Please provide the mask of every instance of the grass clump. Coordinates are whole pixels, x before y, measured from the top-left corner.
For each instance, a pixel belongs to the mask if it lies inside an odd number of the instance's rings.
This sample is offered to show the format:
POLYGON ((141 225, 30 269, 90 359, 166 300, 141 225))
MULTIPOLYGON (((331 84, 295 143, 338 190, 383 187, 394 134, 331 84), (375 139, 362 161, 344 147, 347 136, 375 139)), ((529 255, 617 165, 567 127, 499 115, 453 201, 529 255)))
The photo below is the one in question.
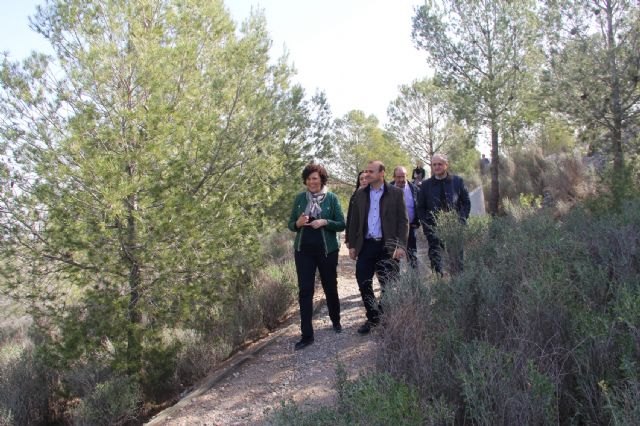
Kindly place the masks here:
POLYGON ((393 425, 421 425, 425 424, 424 410, 419 400, 418 394, 412 386, 403 383, 384 373, 366 375, 352 381, 346 380, 346 373, 338 366, 338 378, 336 386, 338 393, 338 404, 334 407, 322 407, 317 409, 305 411, 295 404, 291 403, 284 403, 270 416, 269 423, 273 425, 283 426, 324 425, 328 426, 339 425, 370 425, 374 426, 393 425))

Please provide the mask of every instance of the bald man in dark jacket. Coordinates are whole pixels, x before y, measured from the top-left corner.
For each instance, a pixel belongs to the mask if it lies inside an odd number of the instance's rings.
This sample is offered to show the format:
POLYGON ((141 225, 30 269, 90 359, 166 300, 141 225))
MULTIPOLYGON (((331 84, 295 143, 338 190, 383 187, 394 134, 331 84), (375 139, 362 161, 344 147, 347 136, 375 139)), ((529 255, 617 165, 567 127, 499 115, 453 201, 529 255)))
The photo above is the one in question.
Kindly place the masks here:
POLYGON ((408 217, 402 190, 386 183, 384 179, 385 166, 381 161, 371 161, 365 171, 369 185, 358 190, 354 197, 348 231, 349 239, 348 244, 350 257, 356 261, 356 277, 366 311, 367 321, 357 330, 361 334, 366 334, 379 323, 381 308, 376 302, 372 284, 374 275, 378 276, 382 292, 387 282, 399 271, 399 259, 405 256, 409 229, 408 217))
MULTIPOLYGON (((429 245, 428 252, 432 270, 439 275, 443 274, 442 250, 444 246, 436 231, 437 216, 440 212, 455 211, 462 223, 466 223, 470 212, 470 200, 468 191, 462 178, 448 173, 448 160, 444 154, 435 154, 432 158, 433 175, 428 179, 424 181, 418 195, 418 206, 417 213, 420 220, 429 245)), ((459 252, 453 262, 454 272, 462 271, 462 252, 459 252)))

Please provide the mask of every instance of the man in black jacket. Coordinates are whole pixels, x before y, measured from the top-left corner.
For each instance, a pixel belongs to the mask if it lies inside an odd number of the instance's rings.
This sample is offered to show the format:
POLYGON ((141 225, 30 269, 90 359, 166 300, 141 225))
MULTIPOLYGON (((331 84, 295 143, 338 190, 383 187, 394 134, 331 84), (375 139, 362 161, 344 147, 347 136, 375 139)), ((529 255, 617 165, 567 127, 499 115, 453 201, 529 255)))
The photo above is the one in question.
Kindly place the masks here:
MULTIPOLYGON (((453 211, 457 212, 461 222, 466 224, 470 211, 470 200, 468 191, 462 178, 448 173, 448 161, 445 154, 434 154, 431 163, 433 175, 422 183, 418 196, 418 216, 423 226, 423 230, 429 245, 428 253, 432 270, 441 276, 443 272, 442 257, 443 242, 438 236, 436 230, 437 215, 441 212, 453 211)), ((459 253, 459 265, 455 266, 458 270, 462 268, 462 253, 459 253)))
POLYGON ((380 322, 381 306, 377 304, 373 289, 373 276, 377 275, 383 293, 386 285, 397 273, 399 260, 405 256, 409 226, 407 213, 402 190, 386 183, 384 178, 385 166, 381 161, 369 161, 365 173, 368 184, 357 190, 351 207, 352 211, 349 224, 348 235, 349 257, 356 262, 356 278, 365 308, 367 320, 357 331, 361 334, 366 334, 380 322))

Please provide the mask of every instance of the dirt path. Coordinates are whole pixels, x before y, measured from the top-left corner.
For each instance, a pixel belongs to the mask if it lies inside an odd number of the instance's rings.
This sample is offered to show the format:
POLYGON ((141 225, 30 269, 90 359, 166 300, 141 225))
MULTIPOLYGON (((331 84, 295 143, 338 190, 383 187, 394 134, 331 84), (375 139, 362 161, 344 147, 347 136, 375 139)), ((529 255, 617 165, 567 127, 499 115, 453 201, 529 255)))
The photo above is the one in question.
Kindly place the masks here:
POLYGON ((350 260, 346 249, 343 245, 340 252, 338 281, 343 331, 340 335, 332 330, 321 288, 315 290, 321 302, 319 311, 314 316, 315 343, 301 351, 293 351, 294 343, 300 338, 299 317, 296 313, 282 328, 233 357, 205 380, 202 385, 174 406, 158 414, 147 424, 154 425, 256 425, 265 424, 268 413, 285 401, 293 401, 303 408, 334 404, 336 396, 335 385, 336 366, 341 363, 350 379, 373 368, 374 358, 375 332, 368 336, 360 336, 356 331, 366 318, 354 274, 354 262, 350 260))

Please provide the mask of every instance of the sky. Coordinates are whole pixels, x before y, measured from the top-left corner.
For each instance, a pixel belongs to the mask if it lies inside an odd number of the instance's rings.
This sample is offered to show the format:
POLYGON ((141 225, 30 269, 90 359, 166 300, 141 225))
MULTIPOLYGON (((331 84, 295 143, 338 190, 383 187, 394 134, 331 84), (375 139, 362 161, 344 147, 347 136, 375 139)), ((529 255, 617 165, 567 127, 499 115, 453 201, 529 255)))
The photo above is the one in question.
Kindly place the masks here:
MULTIPOLYGON (((355 109, 375 115, 384 126, 388 104, 398 96, 399 85, 407 85, 430 74, 425 53, 416 49, 411 40, 411 24, 415 6, 421 4, 420 0, 226 0, 225 4, 233 19, 238 24, 248 17, 252 8, 263 9, 267 22, 267 29, 273 42, 272 57, 280 57, 286 50, 289 62, 298 70, 294 80, 302 85, 311 97, 318 89, 325 92, 334 117, 338 118, 355 109)), ((28 18, 44 0, 0 0, 0 51, 8 51, 12 59, 21 59, 33 51, 50 52, 46 41, 29 28, 28 18)))

